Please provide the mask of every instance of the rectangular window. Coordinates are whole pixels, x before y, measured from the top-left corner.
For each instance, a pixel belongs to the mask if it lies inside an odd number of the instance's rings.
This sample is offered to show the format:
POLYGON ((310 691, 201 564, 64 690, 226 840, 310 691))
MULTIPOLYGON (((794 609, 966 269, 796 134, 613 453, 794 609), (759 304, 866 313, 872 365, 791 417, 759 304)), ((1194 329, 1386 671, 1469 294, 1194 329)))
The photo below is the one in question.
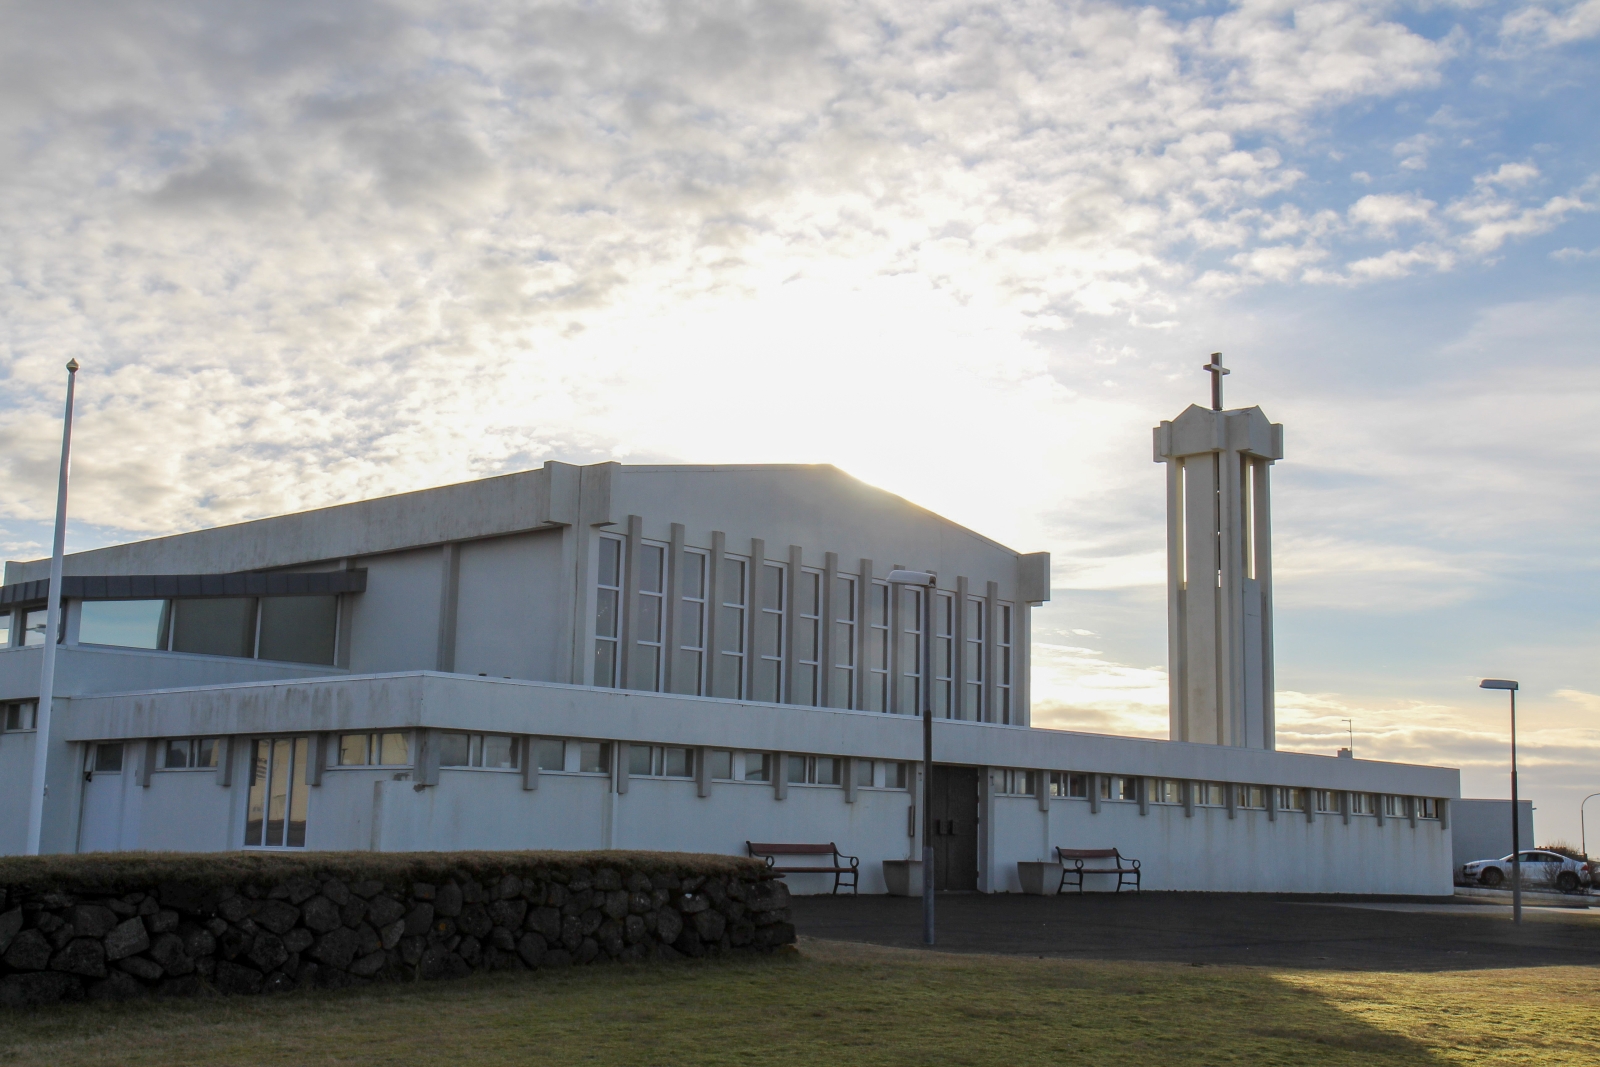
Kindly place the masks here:
POLYGON ((257 600, 249 597, 180 600, 174 601, 171 651, 216 656, 249 658, 254 656, 257 614, 257 600))
POLYGON ((509 770, 518 769, 518 746, 514 737, 508 735, 474 734, 455 732, 440 732, 440 767, 509 770))
POLYGON ((1302 811, 1306 809, 1307 797, 1306 790, 1295 787, 1277 787, 1278 799, 1278 809, 1285 810, 1302 811))
POLYGON ((1266 809, 1266 792, 1265 787, 1252 785, 1236 785, 1237 807, 1251 809, 1266 809))
POLYGON ((1101 798, 1105 800, 1137 801, 1138 797, 1139 778, 1130 776, 1101 776, 1100 781, 1101 798))
POLYGON ((1351 793, 1351 814, 1371 816, 1375 814, 1374 795, 1365 793, 1351 793))
POLYGON ((679 598, 677 627, 674 639, 677 646, 672 675, 672 691, 685 695, 702 695, 704 690, 705 637, 708 605, 707 586, 709 556, 702 551, 690 549, 683 552, 679 580, 679 598))
POLYGON ((611 747, 609 742, 580 742, 578 768, 579 773, 610 773, 611 747))
POLYGON ((622 540, 604 535, 599 538, 594 660, 594 684, 598 687, 614 687, 618 686, 619 648, 619 626, 622 608, 622 540))
POLYGON ((1211 807, 1225 807, 1227 802, 1227 788, 1223 783, 1209 782, 1195 784, 1196 793, 1195 800, 1196 805, 1211 807))
POLYGON ((193 738, 189 739, 168 739, 162 746, 161 767, 166 770, 191 769, 214 769, 217 763, 219 748, 216 738, 193 738))
POLYGON ((722 562, 720 579, 720 613, 718 623, 719 659, 714 696, 735 699, 741 698, 745 693, 747 579, 748 569, 746 560, 727 555, 722 562))
POLYGON ((1013 619, 1012 606, 1008 604, 999 604, 995 624, 995 704, 992 721, 1003 724, 1011 724, 1013 713, 1012 682, 1013 664, 1013 619))
POLYGON ((823 574, 803 568, 796 577, 796 614, 794 639, 795 673, 791 689, 791 704, 815 707, 819 702, 821 661, 822 591, 823 574))
POLYGON ((745 781, 769 782, 772 780, 772 755, 768 753, 746 752, 743 759, 745 781))
POLYGON ((636 634, 629 664, 629 689, 659 692, 664 652, 665 572, 665 547, 644 542, 638 549, 638 565, 636 634))
POLYGON ((628 772, 630 776, 650 776, 653 772, 653 758, 654 751, 652 746, 647 745, 631 744, 629 748, 629 763, 628 772))
POLYGON ((652 777, 693 778, 695 771, 695 749, 686 747, 658 746, 631 744, 629 748, 629 777, 652 777))
POLYGON ((854 760, 854 775, 855 785, 859 788, 872 788, 875 783, 875 762, 871 760, 858 759, 854 760))
POLYGON ((843 760, 837 757, 788 755, 786 759, 787 781, 793 784, 807 784, 839 786, 843 784, 842 768, 843 760))
POLYGON ((80 607, 79 643, 156 650, 165 649, 169 624, 169 600, 84 601, 80 607))
POLYGON ((253 742, 245 837, 245 847, 280 848, 299 848, 305 846, 308 794, 306 778, 309 738, 258 739, 253 742))
POLYGON ((1419 818, 1428 819, 1438 819, 1438 803, 1436 798, 1426 797, 1417 799, 1418 809, 1417 813, 1419 818))
POLYGON ((541 771, 564 772, 566 765, 566 742, 560 739, 538 738, 534 746, 534 754, 537 768, 541 771))
POLYGON ((1149 798, 1152 803, 1175 805, 1183 803, 1183 789, 1181 780, 1165 779, 1151 779, 1150 784, 1150 794, 1149 798))
POLYGON ((3 707, 4 719, 4 730, 9 731, 25 731, 37 729, 37 701, 6 702, 3 707))
POLYGON ((695 772, 695 749, 686 747, 669 747, 663 749, 663 765, 662 774, 667 777, 692 778, 695 772))
POLYGON ((1317 812, 1326 813, 1336 813, 1340 810, 1339 805, 1339 795, 1337 791, 1327 790, 1314 790, 1313 795, 1314 808, 1317 812))
POLYGON ((120 742, 95 744, 91 755, 92 769, 95 773, 120 773, 122 769, 124 744, 120 742))
POLYGON ((1402 817, 1404 814, 1400 804, 1400 798, 1393 795, 1383 795, 1381 799, 1385 816, 1390 817, 1402 817))
POLYGON ((890 658, 890 590, 887 584, 873 582, 866 585, 867 603, 864 614, 867 627, 865 646, 865 661, 864 710, 884 712, 890 710, 889 698, 890 658))
POLYGON ((910 777, 909 764, 905 762, 891 762, 884 764, 884 788, 906 790, 910 777))
POLYGON ((0 648, 10 647, 11 643, 13 614, 9 612, 0 613, 0 648))
POLYGON ((1026 796, 1034 796, 1037 783, 1037 771, 1018 769, 1005 769, 997 772, 996 779, 997 792, 1007 795, 1026 796))
POLYGON ((336 596, 276 596, 155 600, 83 601, 80 608, 79 641, 88 644, 327 665, 334 664, 339 600, 336 596))
POLYGON ((934 715, 941 717, 952 718, 956 710, 953 708, 955 599, 952 593, 936 592, 933 603, 934 613, 934 642, 933 653, 934 675, 933 683, 934 715))
POLYGON ((786 565, 762 562, 756 569, 758 585, 756 598, 754 678, 752 699, 770 702, 783 702, 783 656, 785 640, 786 565))
POLYGON ((983 647, 985 639, 986 603, 983 599, 969 598, 965 603, 964 678, 965 692, 963 717, 980 721, 984 719, 983 699, 984 665, 983 647))
POLYGON ((404 732, 342 734, 339 738, 337 760, 338 766, 404 766, 410 764, 409 735, 404 732))
POLYGON ((922 664, 923 588, 900 585, 899 609, 900 613, 900 632, 898 654, 900 676, 900 690, 897 710, 902 714, 920 714, 922 706, 922 664))
POLYGON ((729 750, 711 750, 708 755, 710 777, 715 780, 731 780, 733 776, 733 753, 729 750))
POLYGON ((1077 798, 1088 799, 1088 775, 1080 773, 1051 772, 1051 796, 1077 798))
POLYGON ((263 660, 324 665, 334 665, 338 614, 338 597, 331 596, 281 596, 260 598, 260 637, 257 655, 263 660))
POLYGON ((857 583, 855 577, 840 575, 834 579, 832 613, 832 677, 829 704, 839 708, 857 708, 855 684, 856 669, 857 583))
POLYGON ((38 609, 26 612, 25 616, 23 637, 21 643, 25 646, 40 646, 44 644, 48 618, 47 609, 38 609))

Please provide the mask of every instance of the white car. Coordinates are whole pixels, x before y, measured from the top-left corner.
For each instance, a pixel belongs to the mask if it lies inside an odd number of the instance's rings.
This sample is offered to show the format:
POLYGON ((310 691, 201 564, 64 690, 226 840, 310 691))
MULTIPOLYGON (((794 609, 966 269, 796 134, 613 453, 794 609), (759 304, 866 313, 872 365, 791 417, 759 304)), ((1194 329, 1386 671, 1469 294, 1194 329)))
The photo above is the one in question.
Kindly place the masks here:
MULTIPOLYGON (((1520 852, 1522 880, 1525 887, 1550 887, 1562 892, 1573 892, 1593 885, 1593 877, 1588 863, 1554 852, 1538 850, 1520 852)), ((1499 859, 1478 860, 1464 864, 1461 869, 1462 881, 1467 884, 1477 884, 1493 888, 1508 882, 1512 873, 1512 854, 1499 859)))

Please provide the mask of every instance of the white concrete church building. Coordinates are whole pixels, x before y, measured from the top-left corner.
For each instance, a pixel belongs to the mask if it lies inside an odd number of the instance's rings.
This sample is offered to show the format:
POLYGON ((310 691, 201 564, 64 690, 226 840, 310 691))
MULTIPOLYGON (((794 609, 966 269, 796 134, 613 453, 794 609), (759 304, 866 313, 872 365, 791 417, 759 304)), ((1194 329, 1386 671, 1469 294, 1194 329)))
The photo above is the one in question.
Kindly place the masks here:
MULTIPOLYGON (((35 732, 49 561, 7 562, 0 597, 0 794, 12 817, 0 824, 0 853, 23 851, 34 745, 49 746, 43 851, 295 849, 667 849, 743 854, 752 841, 830 842, 861 859, 861 892, 884 892, 883 861, 915 857, 923 819, 933 820, 938 888, 1018 891, 1018 861, 1050 860, 1054 848, 1116 848, 1143 861, 1144 889, 1448 894, 1451 890, 1450 800, 1459 796, 1458 771, 1274 751, 1269 469, 1282 455, 1282 431, 1259 411, 1192 408, 1155 430, 1156 459, 1166 464, 1169 502, 1171 741, 1037 729, 1030 725, 1030 610, 1050 598, 1049 556, 1017 552, 827 466, 645 466, 548 462, 537 470, 68 555, 50 737, 35 732), (897 566, 937 572, 931 656, 923 656, 921 590, 885 582, 897 566), (930 688, 935 708, 933 811, 922 811, 919 701, 930 688)), ((831 877, 791 876, 796 892, 827 891, 831 877)))

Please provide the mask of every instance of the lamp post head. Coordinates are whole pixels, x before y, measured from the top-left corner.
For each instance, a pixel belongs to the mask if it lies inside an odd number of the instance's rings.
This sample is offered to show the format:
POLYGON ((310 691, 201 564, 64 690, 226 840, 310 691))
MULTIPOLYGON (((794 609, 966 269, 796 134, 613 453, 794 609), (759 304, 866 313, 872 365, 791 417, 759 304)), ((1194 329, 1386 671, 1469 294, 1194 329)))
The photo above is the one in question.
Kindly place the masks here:
POLYGON ((79 369, 79 365, 75 358, 70 360, 65 366, 69 373, 76 373, 79 369))
POLYGON ((935 573, 922 571, 898 569, 891 571, 886 580, 892 584, 902 584, 918 586, 930 586, 936 584, 937 577, 935 573))
POLYGON ((1517 691, 1520 688, 1518 682, 1514 680, 1496 679, 1483 679, 1480 683, 1480 688, 1484 689, 1517 691))

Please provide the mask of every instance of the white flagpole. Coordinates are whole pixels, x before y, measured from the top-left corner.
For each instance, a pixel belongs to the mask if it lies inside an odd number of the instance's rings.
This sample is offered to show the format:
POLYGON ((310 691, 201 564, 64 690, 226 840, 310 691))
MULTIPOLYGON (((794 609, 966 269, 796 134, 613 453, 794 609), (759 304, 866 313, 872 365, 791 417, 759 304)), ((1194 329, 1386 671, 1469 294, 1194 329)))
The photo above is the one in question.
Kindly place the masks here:
POLYGON ((32 790, 30 800, 27 845, 27 855, 39 855, 41 850, 43 808, 47 790, 46 774, 48 758, 56 653, 61 621, 64 544, 68 490, 68 480, 75 381, 79 365, 74 358, 65 365, 69 373, 65 406, 54 537, 49 580, 47 617, 35 727, 32 790))

